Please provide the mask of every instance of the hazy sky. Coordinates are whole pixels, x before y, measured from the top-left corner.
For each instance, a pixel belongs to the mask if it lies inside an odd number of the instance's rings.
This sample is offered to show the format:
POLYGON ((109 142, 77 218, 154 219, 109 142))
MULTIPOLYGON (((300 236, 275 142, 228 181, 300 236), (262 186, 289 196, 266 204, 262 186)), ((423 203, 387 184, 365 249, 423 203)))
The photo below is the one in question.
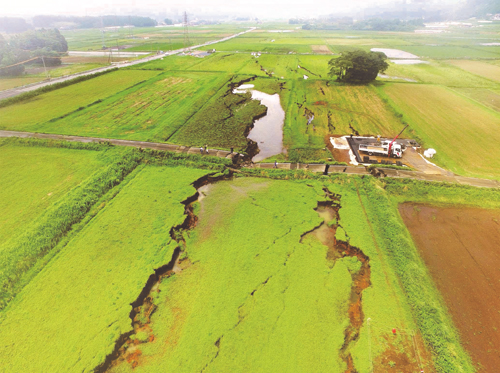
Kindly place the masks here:
MULTIPOLYGON (((253 15, 258 17, 285 18, 296 16, 310 16, 321 15, 359 9, 368 6, 374 6, 396 2, 392 0, 252 0, 186 0, 182 1, 176 0, 159 1, 155 0, 85 0, 81 1, 61 0, 0 0, 0 15, 67 14, 82 15, 119 14, 124 13, 128 10, 139 9, 146 11, 160 12, 174 10, 182 11, 186 10, 191 13, 232 13, 253 15)), ((438 0, 412 0, 429 4, 438 0)), ((448 0, 447 2, 457 3, 461 0, 448 0)), ((399 0, 399 4, 405 0, 399 0)))

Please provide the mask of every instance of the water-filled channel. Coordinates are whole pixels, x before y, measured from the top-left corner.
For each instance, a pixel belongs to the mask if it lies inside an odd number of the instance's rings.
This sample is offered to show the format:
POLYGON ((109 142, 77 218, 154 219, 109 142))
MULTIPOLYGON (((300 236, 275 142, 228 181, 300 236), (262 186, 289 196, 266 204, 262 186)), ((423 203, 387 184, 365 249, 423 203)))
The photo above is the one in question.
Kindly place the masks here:
POLYGON ((261 104, 267 107, 267 114, 263 117, 255 121, 253 129, 249 133, 248 138, 256 142, 260 152, 252 158, 252 161, 257 162, 267 158, 271 156, 279 154, 283 152, 283 128, 285 113, 280 104, 280 98, 278 94, 271 95, 252 89, 254 86, 250 84, 246 84, 234 89, 233 93, 243 93, 250 91, 252 99, 259 100, 261 104))

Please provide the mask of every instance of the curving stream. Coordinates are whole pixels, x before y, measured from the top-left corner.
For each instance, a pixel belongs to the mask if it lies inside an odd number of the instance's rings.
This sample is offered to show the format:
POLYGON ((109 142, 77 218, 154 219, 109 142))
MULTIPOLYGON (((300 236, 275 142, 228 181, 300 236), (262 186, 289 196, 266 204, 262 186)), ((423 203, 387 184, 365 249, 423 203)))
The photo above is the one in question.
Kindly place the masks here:
POLYGON ((279 154, 284 151, 283 144, 283 129, 285 113, 280 104, 280 98, 278 94, 270 95, 263 92, 251 89, 255 86, 251 84, 244 84, 233 90, 233 93, 245 93, 249 90, 254 100, 260 100, 261 104, 267 107, 267 114, 263 117, 255 121, 254 126, 247 137, 256 142, 260 152, 252 158, 252 162, 258 162, 271 156, 279 154))

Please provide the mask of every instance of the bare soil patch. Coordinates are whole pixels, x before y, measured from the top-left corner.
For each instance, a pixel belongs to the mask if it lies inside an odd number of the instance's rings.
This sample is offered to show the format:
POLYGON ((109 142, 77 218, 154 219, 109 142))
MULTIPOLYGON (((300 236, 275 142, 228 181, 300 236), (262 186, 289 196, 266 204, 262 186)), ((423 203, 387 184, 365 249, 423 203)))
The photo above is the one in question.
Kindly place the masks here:
POLYGON ((331 50, 329 49, 327 45, 311 45, 311 47, 314 53, 327 54, 332 54, 331 50))
POLYGON ((500 362, 500 211, 471 208, 445 208, 407 203, 399 205, 399 211, 415 242, 428 268, 449 309, 455 324, 461 334, 463 344, 479 367, 480 372, 497 372, 500 362))

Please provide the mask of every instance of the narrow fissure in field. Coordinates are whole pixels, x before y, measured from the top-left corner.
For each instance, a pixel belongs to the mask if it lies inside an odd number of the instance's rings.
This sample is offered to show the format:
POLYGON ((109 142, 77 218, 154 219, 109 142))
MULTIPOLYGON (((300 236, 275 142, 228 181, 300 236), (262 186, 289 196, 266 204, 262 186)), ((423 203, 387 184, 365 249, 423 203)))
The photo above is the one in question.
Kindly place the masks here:
POLYGON ((347 257, 356 257, 361 264, 359 270, 351 272, 352 282, 350 300, 348 311, 350 323, 344 332, 344 342, 340 350, 340 356, 347 365, 345 373, 353 373, 357 372, 350 352, 350 347, 359 337, 361 327, 364 321, 364 315, 362 307, 362 292, 371 285, 370 277, 371 273, 369 258, 358 248, 350 245, 349 240, 343 241, 336 238, 337 229, 343 229, 340 223, 339 211, 341 207, 340 202, 340 195, 332 193, 324 187, 325 195, 330 200, 318 202, 316 210, 320 217, 324 220, 318 227, 302 236, 313 235, 324 245, 328 247, 327 259, 333 266, 337 260, 347 257))
POLYGON ((129 316, 132 322, 132 330, 122 334, 117 340, 113 352, 106 356, 105 361, 94 369, 94 373, 104 373, 114 366, 122 362, 127 362, 134 369, 139 363, 139 359, 142 354, 140 347, 141 344, 154 341, 154 336, 153 331, 150 325, 151 321, 151 317, 157 309, 154 299, 154 293, 160 292, 159 287, 162 280, 182 271, 183 262, 188 262, 189 258, 182 256, 186 244, 184 236, 184 232, 191 230, 195 227, 198 219, 193 210, 193 203, 197 202, 200 198, 199 190, 204 186, 222 180, 227 180, 232 178, 232 172, 218 176, 206 175, 191 184, 197 189, 195 194, 181 202, 185 207, 185 212, 186 218, 182 224, 172 227, 170 231, 170 235, 179 245, 174 251, 170 261, 166 264, 154 270, 154 273, 150 275, 137 299, 131 304, 132 308, 129 316))

